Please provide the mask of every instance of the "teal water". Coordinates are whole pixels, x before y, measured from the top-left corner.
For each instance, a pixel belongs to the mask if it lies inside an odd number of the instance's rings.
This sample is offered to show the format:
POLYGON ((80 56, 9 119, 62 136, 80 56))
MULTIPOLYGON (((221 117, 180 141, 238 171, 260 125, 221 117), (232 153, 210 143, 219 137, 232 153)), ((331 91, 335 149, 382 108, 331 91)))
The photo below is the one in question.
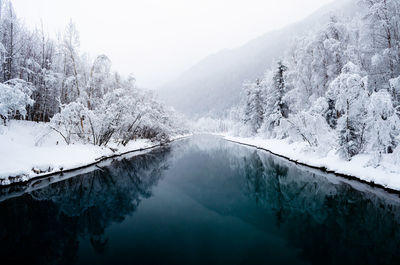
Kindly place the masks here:
MULTIPOLYGON (((139 156, 114 160, 108 166, 33 190, 20 196, 0 201, 0 264, 400 264, 400 198, 384 191, 298 166, 260 151, 230 143, 214 136, 198 136, 176 142, 167 147, 139 156)), ((4 196, 18 188, 0 192, 4 196)))

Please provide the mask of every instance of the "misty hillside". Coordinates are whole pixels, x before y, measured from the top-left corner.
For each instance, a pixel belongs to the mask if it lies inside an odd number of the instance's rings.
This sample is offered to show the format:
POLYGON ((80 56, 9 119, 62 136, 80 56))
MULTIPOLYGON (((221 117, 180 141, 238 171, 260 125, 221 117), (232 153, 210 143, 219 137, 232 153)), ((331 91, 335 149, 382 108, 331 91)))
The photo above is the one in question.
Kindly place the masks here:
POLYGON ((286 27, 280 30, 267 33, 249 42, 243 46, 232 50, 225 50, 209 56, 204 59, 181 75, 178 79, 163 86, 159 92, 161 99, 181 112, 187 115, 197 117, 207 115, 219 115, 223 114, 225 110, 238 103, 242 85, 245 80, 252 80, 262 76, 265 71, 275 60, 279 60, 284 54, 287 49, 293 42, 295 37, 305 33, 327 21, 333 11, 342 14, 347 15, 354 12, 356 4, 356 0, 338 0, 331 4, 322 8, 304 20, 286 27))

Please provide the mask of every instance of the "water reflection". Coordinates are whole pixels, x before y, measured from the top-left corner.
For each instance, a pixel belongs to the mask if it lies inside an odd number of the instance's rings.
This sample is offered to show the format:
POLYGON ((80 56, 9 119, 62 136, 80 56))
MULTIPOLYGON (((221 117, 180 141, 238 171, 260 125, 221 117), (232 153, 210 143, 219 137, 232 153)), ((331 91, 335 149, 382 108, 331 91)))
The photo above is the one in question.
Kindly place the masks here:
POLYGON ((0 252, 2 264, 26 264, 70 264, 76 261, 76 256, 79 246, 79 236, 88 236, 93 249, 98 253, 103 253, 107 249, 109 240, 104 234, 105 229, 113 223, 119 223, 134 212, 142 200, 152 195, 152 187, 157 184, 162 176, 162 172, 168 168, 167 159, 170 150, 165 148, 137 157, 113 161, 109 167, 96 170, 92 172, 74 177, 64 181, 52 184, 45 188, 37 190, 18 198, 8 200, 0 204, 0 252))
POLYGON ((274 212, 277 225, 290 245, 301 250, 300 258, 313 264, 400 264, 400 232, 399 221, 400 207, 398 198, 381 196, 371 191, 360 191, 343 182, 335 185, 328 182, 324 176, 312 174, 298 169, 285 162, 277 162, 269 156, 262 159, 258 153, 254 152, 249 159, 244 158, 245 165, 243 174, 246 178, 248 193, 257 203, 261 203, 264 207, 274 212))
POLYGON ((107 264, 266 264, 400 264, 400 199, 383 191, 306 169, 264 153, 223 141, 215 137, 203 136, 172 144, 171 148, 158 150, 142 156, 114 161, 107 167, 65 180, 0 203, 0 247, 1 263, 60 264, 86 263, 107 264))

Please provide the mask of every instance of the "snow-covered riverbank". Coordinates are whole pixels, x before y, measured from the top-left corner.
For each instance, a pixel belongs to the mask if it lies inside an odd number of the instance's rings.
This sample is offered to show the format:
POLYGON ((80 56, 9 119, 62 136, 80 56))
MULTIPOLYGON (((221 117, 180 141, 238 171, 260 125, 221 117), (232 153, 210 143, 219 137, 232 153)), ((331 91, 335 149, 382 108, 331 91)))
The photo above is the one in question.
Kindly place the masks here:
MULTIPOLYGON (((95 163, 106 158, 130 152, 157 147, 160 143, 142 139, 129 142, 126 146, 110 143, 107 147, 103 147, 86 144, 76 144, 66 145, 62 138, 44 124, 25 121, 20 121, 12 120, 7 127, 0 127, 0 185, 6 185, 17 182, 22 182, 37 177, 49 174, 78 168, 95 163)), ((184 136, 173 138, 176 139, 184 136)))
POLYGON ((235 137, 224 133, 223 137, 227 140, 251 146, 269 151, 274 154, 287 158, 293 161, 308 165, 313 167, 317 167, 328 171, 353 177, 391 189, 400 191, 400 166, 393 163, 390 157, 383 157, 383 161, 379 167, 368 166, 368 162, 372 156, 364 154, 353 157, 351 161, 346 161, 340 158, 335 151, 331 151, 325 156, 321 156, 309 150, 306 143, 290 143, 286 140, 266 139, 256 137, 252 138, 235 137))

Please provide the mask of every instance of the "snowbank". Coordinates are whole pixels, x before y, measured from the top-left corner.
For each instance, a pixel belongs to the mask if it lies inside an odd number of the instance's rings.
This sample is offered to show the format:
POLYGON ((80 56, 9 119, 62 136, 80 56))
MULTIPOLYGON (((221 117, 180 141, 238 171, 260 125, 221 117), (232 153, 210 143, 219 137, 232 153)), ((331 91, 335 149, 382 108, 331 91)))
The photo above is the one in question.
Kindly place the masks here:
POLYGON ((285 157, 293 161, 308 165, 313 167, 317 167, 327 171, 352 177, 354 177, 363 181, 379 185, 389 189, 400 191, 400 165, 397 165, 391 161, 390 157, 383 157, 383 161, 379 167, 368 166, 368 161, 370 161, 372 156, 364 154, 353 157, 351 161, 345 161, 338 156, 335 151, 331 151, 325 156, 321 156, 309 149, 306 143, 302 142, 289 143, 287 140, 265 139, 261 138, 247 138, 230 136, 225 134, 226 135, 221 135, 227 140, 248 145, 269 151, 274 154, 285 157))
POLYGON ((160 145, 159 143, 155 143, 148 140, 141 139, 129 142, 126 146, 119 145, 111 143, 108 147, 101 147, 88 144, 76 144, 66 145, 62 138, 57 134, 48 128, 45 124, 26 121, 20 121, 12 120, 7 127, 0 126, 0 185, 7 185, 16 182, 22 182, 37 177, 49 174, 73 169, 95 163, 106 158, 111 157, 133 151, 152 148, 160 145))

